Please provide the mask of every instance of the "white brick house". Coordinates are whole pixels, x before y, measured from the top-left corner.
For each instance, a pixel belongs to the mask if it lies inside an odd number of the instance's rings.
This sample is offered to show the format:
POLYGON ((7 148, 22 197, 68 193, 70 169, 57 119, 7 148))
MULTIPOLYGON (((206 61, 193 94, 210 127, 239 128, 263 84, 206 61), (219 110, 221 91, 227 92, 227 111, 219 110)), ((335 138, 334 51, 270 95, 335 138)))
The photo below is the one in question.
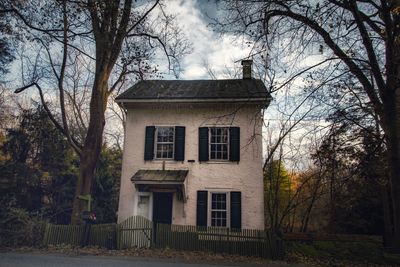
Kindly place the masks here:
POLYGON ((262 115, 261 110, 267 107, 270 97, 263 83, 259 80, 248 78, 244 69, 244 79, 230 80, 189 80, 175 81, 157 80, 141 81, 117 97, 117 102, 127 110, 118 219, 119 223, 132 215, 142 215, 153 221, 173 224, 264 229, 264 210, 262 160, 262 115))

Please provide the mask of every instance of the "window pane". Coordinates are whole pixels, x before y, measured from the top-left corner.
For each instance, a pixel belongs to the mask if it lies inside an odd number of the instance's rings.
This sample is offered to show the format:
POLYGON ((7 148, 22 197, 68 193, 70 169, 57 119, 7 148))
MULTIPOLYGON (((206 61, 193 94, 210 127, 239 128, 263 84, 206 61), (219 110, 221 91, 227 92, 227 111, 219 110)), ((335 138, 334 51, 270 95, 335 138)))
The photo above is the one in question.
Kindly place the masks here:
POLYGON ((226 210, 226 201, 223 201, 220 203, 221 207, 220 209, 222 209, 226 210))

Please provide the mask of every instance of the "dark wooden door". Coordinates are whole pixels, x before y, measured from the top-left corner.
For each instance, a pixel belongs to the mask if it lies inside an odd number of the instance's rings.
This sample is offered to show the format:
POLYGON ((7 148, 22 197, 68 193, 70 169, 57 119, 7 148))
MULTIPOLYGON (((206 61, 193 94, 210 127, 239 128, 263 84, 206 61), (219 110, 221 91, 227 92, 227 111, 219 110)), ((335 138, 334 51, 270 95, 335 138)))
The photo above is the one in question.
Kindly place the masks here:
POLYGON ((154 192, 153 195, 153 223, 171 224, 172 222, 172 201, 173 193, 158 192, 154 192))

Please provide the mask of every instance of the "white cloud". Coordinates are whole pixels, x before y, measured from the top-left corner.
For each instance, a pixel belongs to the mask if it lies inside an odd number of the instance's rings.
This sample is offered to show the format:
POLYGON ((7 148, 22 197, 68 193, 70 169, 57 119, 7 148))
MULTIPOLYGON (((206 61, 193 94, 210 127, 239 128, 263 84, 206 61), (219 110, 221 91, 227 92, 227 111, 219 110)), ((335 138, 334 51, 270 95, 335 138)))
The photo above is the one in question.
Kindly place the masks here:
MULTIPOLYGON (((223 74, 228 67, 233 70, 234 66, 234 62, 246 57, 249 53, 249 47, 242 45, 234 44, 233 38, 229 36, 219 37, 208 25, 209 21, 206 16, 202 11, 209 12, 216 8, 216 4, 212 1, 198 3, 197 1, 181 1, 176 0, 172 1, 168 1, 167 11, 177 14, 177 18, 187 37, 193 44, 193 53, 184 58, 182 64, 184 70, 180 78, 183 79, 210 79, 205 67, 205 61, 211 66, 216 74, 217 78, 225 78, 223 74), (200 4, 203 8, 199 9, 200 4)), ((240 61, 236 63, 240 65, 240 61)))

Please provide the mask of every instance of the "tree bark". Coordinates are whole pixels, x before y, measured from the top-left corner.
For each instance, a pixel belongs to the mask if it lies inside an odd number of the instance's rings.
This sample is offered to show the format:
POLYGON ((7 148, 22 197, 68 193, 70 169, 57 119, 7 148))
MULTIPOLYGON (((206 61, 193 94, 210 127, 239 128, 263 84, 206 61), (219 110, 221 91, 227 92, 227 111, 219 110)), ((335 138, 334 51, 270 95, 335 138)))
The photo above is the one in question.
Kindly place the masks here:
POLYGON ((387 159, 389 171, 389 183, 390 193, 388 204, 390 206, 383 210, 391 214, 385 214, 385 218, 391 218, 393 225, 390 229, 385 229, 385 238, 388 242, 386 247, 390 252, 400 253, 400 26, 400 3, 393 1, 390 12, 392 16, 392 20, 386 19, 386 24, 388 33, 386 45, 386 89, 383 97, 384 109, 384 115, 382 119, 382 124, 386 137, 387 155, 387 159))
MULTIPOLYGON (((385 233, 390 236, 385 236, 385 240, 392 240, 392 242, 388 242, 388 249, 396 253, 400 253, 400 88, 398 79, 391 85, 388 80, 388 90, 392 91, 388 97, 385 110, 385 116, 383 123, 385 127, 387 154, 389 173, 389 186, 390 188, 389 207, 383 210, 391 213, 392 214, 386 215, 391 217, 393 225, 392 229, 385 229, 385 233)), ((399 65, 397 69, 400 69, 399 65)))
POLYGON ((80 216, 82 211, 86 210, 87 205, 86 201, 79 200, 77 196, 90 194, 92 182, 95 174, 96 165, 101 151, 103 134, 105 123, 105 113, 108 96, 108 79, 110 74, 107 70, 97 74, 94 82, 93 91, 90 104, 90 119, 81 158, 80 159, 79 175, 76 187, 71 220, 71 224, 79 224, 81 221, 80 216))
POLYGON ((386 115, 391 119, 387 124, 388 130, 386 131, 387 149, 387 154, 389 169, 389 184, 390 190, 388 199, 389 199, 388 203, 389 207, 383 210, 391 214, 385 216, 391 217, 393 224, 392 229, 385 229, 385 233, 390 236, 385 237, 386 241, 393 240, 387 243, 388 249, 396 253, 400 253, 400 145, 400 115, 400 87, 396 92, 396 98, 398 98, 396 108, 391 115, 386 115))
POLYGON ((392 203, 390 188, 388 184, 384 184, 381 189, 382 195, 382 205, 384 218, 383 219, 384 224, 383 235, 383 243, 385 248, 392 247, 393 247, 394 244, 393 239, 392 233, 393 235, 393 221, 391 209, 392 203))

